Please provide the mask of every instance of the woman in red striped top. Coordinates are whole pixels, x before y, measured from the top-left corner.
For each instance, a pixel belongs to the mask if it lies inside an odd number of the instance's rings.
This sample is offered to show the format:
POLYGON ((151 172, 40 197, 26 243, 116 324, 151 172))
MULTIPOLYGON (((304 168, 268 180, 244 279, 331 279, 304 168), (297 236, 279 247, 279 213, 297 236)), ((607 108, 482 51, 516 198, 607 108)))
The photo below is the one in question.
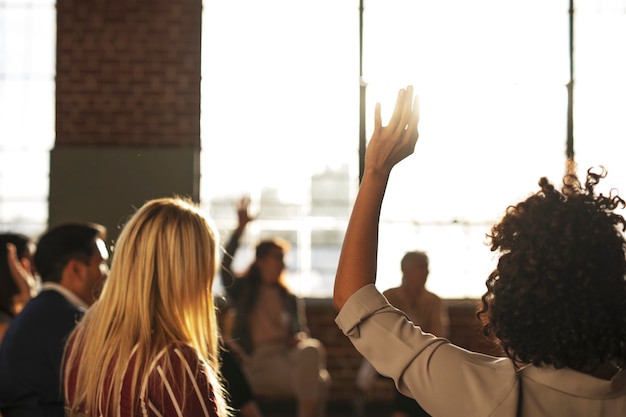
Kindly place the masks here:
POLYGON ((66 350, 64 368, 64 389, 68 415, 97 417, 156 416, 200 416, 223 417, 228 415, 219 373, 218 352, 218 330, 213 302, 212 287, 217 267, 219 238, 210 218, 199 210, 195 204, 181 198, 166 198, 149 201, 134 214, 122 231, 115 249, 110 273, 99 300, 90 309, 71 335, 66 350))

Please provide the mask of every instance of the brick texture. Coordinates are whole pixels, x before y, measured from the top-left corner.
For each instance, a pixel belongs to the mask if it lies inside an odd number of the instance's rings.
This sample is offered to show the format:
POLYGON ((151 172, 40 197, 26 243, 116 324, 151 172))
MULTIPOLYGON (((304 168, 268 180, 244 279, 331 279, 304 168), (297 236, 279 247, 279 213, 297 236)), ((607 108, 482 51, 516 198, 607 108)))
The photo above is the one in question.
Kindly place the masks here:
POLYGON ((113 146, 136 147, 200 146, 200 100, 201 0, 57 0, 56 146, 113 146))

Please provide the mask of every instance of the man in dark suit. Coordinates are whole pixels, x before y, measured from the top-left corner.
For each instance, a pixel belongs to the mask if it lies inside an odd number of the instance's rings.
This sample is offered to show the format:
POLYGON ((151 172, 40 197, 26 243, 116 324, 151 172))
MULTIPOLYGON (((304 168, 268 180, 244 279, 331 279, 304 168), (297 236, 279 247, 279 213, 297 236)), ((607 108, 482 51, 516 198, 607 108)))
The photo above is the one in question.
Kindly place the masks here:
POLYGON ((4 417, 64 416, 64 403, 61 384, 61 366, 65 342, 76 324, 83 316, 86 310, 97 298, 108 273, 108 252, 104 242, 106 230, 102 225, 89 223, 67 223, 52 228, 39 239, 34 258, 35 269, 43 282, 40 293, 29 302, 10 324, 0 347, 0 411, 4 417))

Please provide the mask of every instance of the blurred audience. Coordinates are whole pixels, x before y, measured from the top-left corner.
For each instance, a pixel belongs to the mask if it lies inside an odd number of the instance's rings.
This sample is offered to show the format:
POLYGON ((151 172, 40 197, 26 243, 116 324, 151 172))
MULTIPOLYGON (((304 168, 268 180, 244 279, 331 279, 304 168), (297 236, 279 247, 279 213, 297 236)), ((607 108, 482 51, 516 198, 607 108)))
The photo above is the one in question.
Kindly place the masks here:
POLYGON ((37 243, 34 258, 34 266, 42 281, 41 290, 38 295, 29 301, 10 323, 0 347, 0 411, 4 417, 49 416, 61 417, 65 415, 61 384, 61 365, 64 347, 68 336, 87 309, 97 298, 108 272, 108 254, 104 241, 106 232, 103 226, 90 223, 68 223, 53 227, 43 234, 37 243))
POLYGON ((33 260, 35 245, 31 238, 25 235, 17 233, 2 233, 0 237, 0 343, 11 321, 22 309, 29 300, 36 295, 39 285, 34 271, 33 260))

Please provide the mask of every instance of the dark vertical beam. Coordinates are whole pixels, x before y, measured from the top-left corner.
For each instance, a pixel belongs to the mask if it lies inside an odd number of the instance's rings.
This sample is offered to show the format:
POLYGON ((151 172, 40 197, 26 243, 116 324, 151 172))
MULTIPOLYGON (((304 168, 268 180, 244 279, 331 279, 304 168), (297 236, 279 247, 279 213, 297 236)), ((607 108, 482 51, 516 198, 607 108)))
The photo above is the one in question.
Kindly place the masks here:
POLYGON ((359 185, 363 177, 364 170, 366 143, 365 118, 366 110, 366 84, 363 79, 363 13, 364 11, 363 0, 360 0, 359 13, 359 74, 360 96, 359 123, 359 185))
POLYGON ((567 168, 568 173, 575 169, 574 156, 574 76, 574 7, 573 0, 569 0, 569 58, 570 62, 569 73, 570 78, 567 85, 568 97, 567 120, 567 137, 566 146, 567 168))

